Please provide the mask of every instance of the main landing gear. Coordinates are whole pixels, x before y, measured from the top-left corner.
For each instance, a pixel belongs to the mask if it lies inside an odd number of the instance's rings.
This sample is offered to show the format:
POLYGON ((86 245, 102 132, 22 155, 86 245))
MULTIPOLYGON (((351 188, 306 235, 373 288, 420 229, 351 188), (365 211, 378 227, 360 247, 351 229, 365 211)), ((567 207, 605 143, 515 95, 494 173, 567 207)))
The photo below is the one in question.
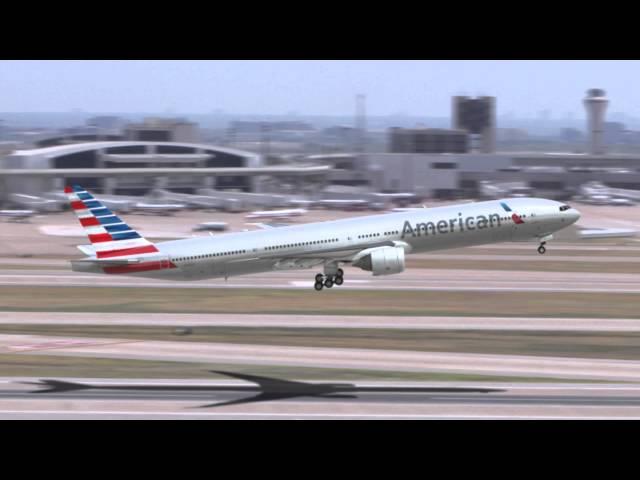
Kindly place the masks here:
POLYGON ((321 291, 324 287, 328 288, 332 288, 334 284, 339 286, 344 283, 344 273, 342 269, 337 269, 336 274, 334 275, 329 275, 317 274, 315 278, 315 282, 314 287, 316 291, 321 291))
POLYGON ((541 242, 541 243, 537 250, 539 254, 544 254, 546 253, 546 249, 545 246, 546 242, 541 242))

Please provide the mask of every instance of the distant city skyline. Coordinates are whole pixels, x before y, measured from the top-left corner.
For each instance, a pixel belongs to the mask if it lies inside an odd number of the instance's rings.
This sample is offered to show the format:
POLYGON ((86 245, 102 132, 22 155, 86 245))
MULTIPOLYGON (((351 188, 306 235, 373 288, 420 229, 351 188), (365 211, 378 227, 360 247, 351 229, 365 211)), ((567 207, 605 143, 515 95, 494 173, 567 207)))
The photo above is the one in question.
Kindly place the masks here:
POLYGON ((167 115, 224 113, 230 115, 282 115, 287 114, 337 116, 352 115, 355 110, 355 94, 367 94, 367 113, 372 116, 403 114, 409 116, 450 117, 451 95, 486 95, 498 97, 497 108, 498 117, 567 119, 580 119, 586 116, 581 102, 587 89, 597 87, 605 90, 610 100, 609 111, 619 117, 640 117, 640 92, 628 80, 640 77, 640 61, 303 61, 0 61, 0 112, 58 112, 133 113, 145 112, 167 115))

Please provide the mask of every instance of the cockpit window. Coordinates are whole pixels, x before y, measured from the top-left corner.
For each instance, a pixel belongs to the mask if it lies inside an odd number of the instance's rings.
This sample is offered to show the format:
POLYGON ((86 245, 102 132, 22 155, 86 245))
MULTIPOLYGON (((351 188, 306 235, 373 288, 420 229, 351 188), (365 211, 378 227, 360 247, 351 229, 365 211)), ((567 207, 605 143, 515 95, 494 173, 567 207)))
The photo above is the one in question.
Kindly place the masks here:
POLYGON ((571 208, 569 205, 564 205, 559 207, 560 211, 565 211, 571 208))

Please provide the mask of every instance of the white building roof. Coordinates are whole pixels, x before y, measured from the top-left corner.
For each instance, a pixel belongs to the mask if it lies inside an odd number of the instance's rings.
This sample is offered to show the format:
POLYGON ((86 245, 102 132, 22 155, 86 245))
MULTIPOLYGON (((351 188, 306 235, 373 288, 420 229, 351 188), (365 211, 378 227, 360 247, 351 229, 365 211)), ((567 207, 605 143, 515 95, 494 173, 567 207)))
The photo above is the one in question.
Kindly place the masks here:
POLYGON ((217 145, 187 143, 171 142, 133 141, 106 141, 102 142, 92 142, 62 145, 34 149, 18 150, 11 155, 28 157, 41 156, 49 158, 54 157, 92 150, 98 150, 118 147, 141 146, 147 146, 151 145, 160 146, 173 146, 190 148, 207 150, 245 157, 260 157, 256 153, 216 146, 217 145))

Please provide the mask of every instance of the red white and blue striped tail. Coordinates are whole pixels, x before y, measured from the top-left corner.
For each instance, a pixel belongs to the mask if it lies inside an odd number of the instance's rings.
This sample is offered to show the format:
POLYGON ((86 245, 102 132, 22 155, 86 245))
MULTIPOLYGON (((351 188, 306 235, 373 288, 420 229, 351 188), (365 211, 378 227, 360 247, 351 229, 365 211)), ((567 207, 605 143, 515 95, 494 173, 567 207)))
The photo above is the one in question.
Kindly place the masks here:
POLYGON ((80 186, 76 185, 65 187, 64 191, 68 198, 71 206, 78 218, 95 250, 97 259, 117 258, 150 254, 156 254, 158 250, 153 243, 149 242, 80 186))

